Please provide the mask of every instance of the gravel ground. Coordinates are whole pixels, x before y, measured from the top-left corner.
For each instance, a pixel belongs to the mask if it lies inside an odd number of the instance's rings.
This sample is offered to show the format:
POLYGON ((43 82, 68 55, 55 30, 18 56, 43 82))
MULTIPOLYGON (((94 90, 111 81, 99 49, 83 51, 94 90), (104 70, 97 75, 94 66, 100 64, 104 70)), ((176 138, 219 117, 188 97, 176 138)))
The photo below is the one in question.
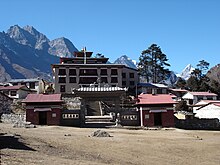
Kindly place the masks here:
POLYGON ((0 165, 16 165, 20 164, 25 165, 51 164, 56 165, 69 165, 73 164, 83 165, 92 164, 90 165, 109 164, 115 165, 119 164, 126 165, 138 164, 136 165, 147 164, 166 165, 170 164, 199 165, 220 165, 220 131, 193 131, 176 129, 148 130, 133 130, 117 128, 102 129, 90 128, 61 127, 59 126, 37 126, 37 128, 13 128, 11 124, 0 123, 0 165), (90 136, 98 130, 102 130, 112 136, 109 137, 96 137, 90 136))

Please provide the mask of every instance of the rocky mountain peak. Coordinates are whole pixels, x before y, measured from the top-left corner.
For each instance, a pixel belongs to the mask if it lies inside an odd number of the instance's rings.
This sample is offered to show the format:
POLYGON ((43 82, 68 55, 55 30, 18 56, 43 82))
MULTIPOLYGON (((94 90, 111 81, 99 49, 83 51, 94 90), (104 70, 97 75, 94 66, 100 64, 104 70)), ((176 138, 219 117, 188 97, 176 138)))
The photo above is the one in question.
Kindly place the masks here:
POLYGON ((127 55, 122 55, 122 56, 117 59, 116 59, 114 63, 117 64, 122 64, 127 66, 128 67, 132 68, 137 69, 136 64, 136 62, 128 57, 127 55))
POLYGON ((74 46, 70 40, 64 37, 60 37, 62 38, 58 38, 51 41, 49 43, 50 46, 49 51, 50 54, 62 57, 73 57, 73 52, 74 52, 78 51, 76 47, 74 46))
POLYGON ((183 78, 181 79, 188 80, 190 78, 191 74, 195 69, 191 64, 188 64, 179 75, 178 73, 177 76, 183 78))

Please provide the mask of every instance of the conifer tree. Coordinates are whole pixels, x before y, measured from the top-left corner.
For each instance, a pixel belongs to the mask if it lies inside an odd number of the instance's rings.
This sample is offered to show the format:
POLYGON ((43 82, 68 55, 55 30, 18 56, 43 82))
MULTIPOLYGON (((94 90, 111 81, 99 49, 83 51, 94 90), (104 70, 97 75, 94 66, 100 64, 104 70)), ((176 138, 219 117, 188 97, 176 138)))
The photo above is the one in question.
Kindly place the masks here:
POLYGON ((161 51, 160 47, 155 44, 153 44, 147 49, 142 51, 140 58, 139 56, 139 61, 138 66, 140 75, 141 75, 146 78, 147 81, 150 82, 157 83, 163 80, 164 80, 168 73, 170 73, 169 69, 164 68, 171 65, 168 63, 167 62, 168 60, 165 54, 161 51))

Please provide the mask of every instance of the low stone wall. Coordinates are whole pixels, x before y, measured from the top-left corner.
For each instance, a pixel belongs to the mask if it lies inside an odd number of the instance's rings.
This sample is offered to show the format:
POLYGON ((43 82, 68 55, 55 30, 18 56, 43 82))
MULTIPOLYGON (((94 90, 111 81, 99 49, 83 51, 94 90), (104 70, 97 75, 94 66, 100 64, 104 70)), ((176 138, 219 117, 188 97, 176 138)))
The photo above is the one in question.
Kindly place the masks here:
POLYGON ((13 124, 14 127, 25 127, 26 121, 26 115, 24 114, 2 114, 1 119, 2 122, 4 123, 13 124))
POLYGON ((192 119, 188 119, 182 120, 176 119, 175 122, 175 126, 178 128, 186 129, 201 130, 220 130, 220 123, 218 119, 202 119, 194 118, 192 119))

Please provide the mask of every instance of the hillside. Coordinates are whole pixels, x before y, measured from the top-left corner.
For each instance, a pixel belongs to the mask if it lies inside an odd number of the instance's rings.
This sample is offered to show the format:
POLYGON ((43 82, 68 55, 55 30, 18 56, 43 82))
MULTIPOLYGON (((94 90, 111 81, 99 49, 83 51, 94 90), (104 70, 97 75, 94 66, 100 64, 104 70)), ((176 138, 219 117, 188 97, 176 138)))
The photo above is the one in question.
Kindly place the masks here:
POLYGON ((71 52, 78 51, 72 43, 72 42, 67 39, 63 37, 50 41, 45 35, 41 33, 31 26, 26 26, 22 28, 17 25, 14 25, 9 28, 7 32, 0 32, 0 71, 1 75, 0 78, 0 82, 4 82, 9 80, 13 78, 34 78, 38 77, 46 79, 51 81, 51 64, 59 62, 59 56, 66 56, 71 57, 71 52))
POLYGON ((210 78, 211 80, 215 80, 216 81, 220 84, 220 64, 217 65, 213 67, 208 71, 206 76, 210 78))

